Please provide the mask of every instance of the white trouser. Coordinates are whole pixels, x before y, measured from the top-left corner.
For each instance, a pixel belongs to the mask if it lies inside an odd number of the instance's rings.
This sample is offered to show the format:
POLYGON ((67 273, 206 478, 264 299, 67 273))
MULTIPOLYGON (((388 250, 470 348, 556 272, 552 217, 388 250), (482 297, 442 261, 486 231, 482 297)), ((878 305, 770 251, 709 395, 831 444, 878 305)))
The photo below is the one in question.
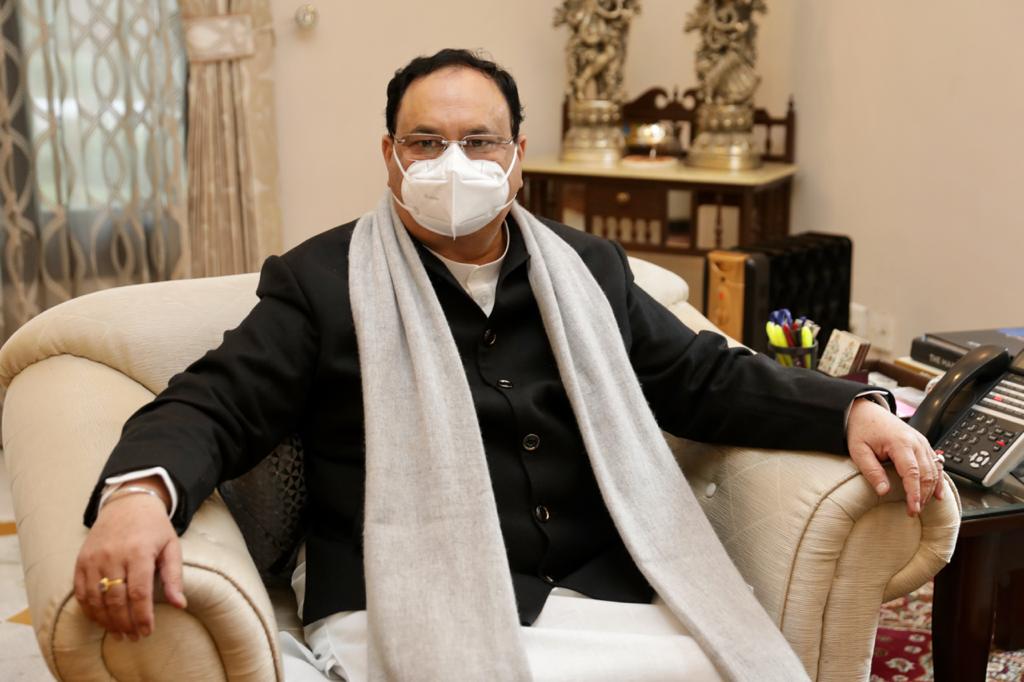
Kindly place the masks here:
MULTIPOLYGON (((657 596, 652 604, 632 604, 591 599, 570 590, 555 587, 534 625, 520 629, 535 682, 621 682, 626 679, 635 682, 720 682, 721 678, 696 642, 657 596)), ((304 627, 305 646, 286 632, 279 633, 286 682, 320 682, 325 679, 367 682, 367 619, 365 610, 335 613, 304 627)), ((292 582, 301 615, 304 596, 305 570, 304 556, 301 552, 292 582)))

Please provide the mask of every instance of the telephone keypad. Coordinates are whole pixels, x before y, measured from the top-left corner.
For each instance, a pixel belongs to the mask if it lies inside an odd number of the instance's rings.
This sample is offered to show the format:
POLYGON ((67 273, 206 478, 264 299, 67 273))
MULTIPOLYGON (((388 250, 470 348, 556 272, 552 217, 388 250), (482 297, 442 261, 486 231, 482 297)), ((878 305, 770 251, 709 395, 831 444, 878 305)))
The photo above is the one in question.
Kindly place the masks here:
POLYGON ((972 454, 969 461, 969 466, 974 469, 979 469, 989 464, 991 460, 988 451, 982 450, 972 454))
MULTIPOLYGON (((983 480, 991 468, 999 462, 1003 456, 1014 456, 1009 450, 1014 446, 1024 447, 1015 441, 1022 431, 1017 423, 970 408, 967 413, 954 423, 953 428, 936 447, 936 453, 946 456, 948 469, 978 481, 983 480)), ((1013 419, 1016 406, 1005 400, 993 401, 996 405, 981 404, 986 409, 995 409, 1013 419)))

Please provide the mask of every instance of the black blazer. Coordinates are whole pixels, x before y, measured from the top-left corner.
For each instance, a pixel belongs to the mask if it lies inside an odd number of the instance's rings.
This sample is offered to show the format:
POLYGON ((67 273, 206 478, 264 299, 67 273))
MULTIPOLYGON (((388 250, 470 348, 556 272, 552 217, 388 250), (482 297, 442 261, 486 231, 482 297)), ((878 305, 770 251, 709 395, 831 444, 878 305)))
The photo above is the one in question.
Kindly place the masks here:
MULTIPOLYGON (((307 624, 337 611, 365 608, 362 539, 364 443, 360 374, 348 286, 348 251, 354 222, 320 234, 264 264, 258 287, 259 302, 236 329, 226 332, 223 343, 174 377, 164 391, 130 418, 98 481, 85 514, 85 524, 92 525, 104 478, 153 465, 167 468, 179 491, 179 506, 172 522, 180 534, 198 507, 219 483, 245 473, 289 434, 297 432, 303 441, 310 524, 306 538, 307 575, 304 620, 307 624)), ((527 280, 528 256, 518 229, 511 218, 509 251, 502 266, 494 310, 488 318, 435 256, 421 246, 419 251, 450 324, 465 368, 479 419, 522 622, 533 622, 553 585, 563 585, 595 597, 623 601, 649 601, 653 593, 628 555, 601 499, 527 280)), ((846 453, 843 414, 864 386, 781 365, 742 349, 728 349, 722 336, 705 332, 696 335, 634 283, 625 254, 619 245, 546 220, 548 226, 578 252, 607 296, 643 390, 662 429, 678 436, 710 442, 846 453)))

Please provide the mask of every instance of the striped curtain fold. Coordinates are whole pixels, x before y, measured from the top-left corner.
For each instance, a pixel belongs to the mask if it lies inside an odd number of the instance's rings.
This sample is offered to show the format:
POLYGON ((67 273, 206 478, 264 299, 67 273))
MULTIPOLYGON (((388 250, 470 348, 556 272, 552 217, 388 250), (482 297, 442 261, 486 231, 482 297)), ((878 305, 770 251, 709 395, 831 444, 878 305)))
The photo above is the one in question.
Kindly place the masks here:
POLYGON ((180 0, 189 66, 188 210, 192 250, 192 273, 196 276, 214 276, 258 270, 264 258, 281 249, 281 238, 273 83, 271 72, 273 46, 272 19, 268 0, 180 0))

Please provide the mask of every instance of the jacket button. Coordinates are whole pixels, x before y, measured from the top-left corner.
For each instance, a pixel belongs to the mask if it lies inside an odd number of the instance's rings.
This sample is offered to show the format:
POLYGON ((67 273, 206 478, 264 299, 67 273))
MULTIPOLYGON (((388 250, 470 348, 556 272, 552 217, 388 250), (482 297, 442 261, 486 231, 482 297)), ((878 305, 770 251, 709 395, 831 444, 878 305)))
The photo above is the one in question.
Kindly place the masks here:
POLYGON ((487 346, 493 346, 496 341, 496 332, 491 329, 487 329, 483 335, 483 343, 487 346))
POLYGON ((513 381, 506 379, 501 379, 497 381, 497 385, 501 388, 506 389, 511 389, 513 386, 513 381))
POLYGON ((542 578, 545 582, 551 585, 553 585, 557 582, 554 578, 549 575, 543 575, 542 578))
POLYGON ((538 449, 540 442, 540 436, 531 433, 526 435, 523 439, 522 446, 524 450, 532 452, 538 449))
POLYGON ((550 519, 551 515, 549 510, 546 506, 542 505, 537 505, 534 510, 534 514, 537 520, 542 523, 546 523, 550 519))

